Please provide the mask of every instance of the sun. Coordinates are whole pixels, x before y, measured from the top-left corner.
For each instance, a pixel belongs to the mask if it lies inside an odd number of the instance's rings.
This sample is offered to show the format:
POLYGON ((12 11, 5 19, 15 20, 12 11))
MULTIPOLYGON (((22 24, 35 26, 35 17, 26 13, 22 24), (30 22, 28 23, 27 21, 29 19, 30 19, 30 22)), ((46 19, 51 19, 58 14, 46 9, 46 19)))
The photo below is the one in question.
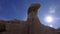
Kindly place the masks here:
POLYGON ((45 18, 46 22, 51 23, 53 20, 52 16, 48 16, 45 18))

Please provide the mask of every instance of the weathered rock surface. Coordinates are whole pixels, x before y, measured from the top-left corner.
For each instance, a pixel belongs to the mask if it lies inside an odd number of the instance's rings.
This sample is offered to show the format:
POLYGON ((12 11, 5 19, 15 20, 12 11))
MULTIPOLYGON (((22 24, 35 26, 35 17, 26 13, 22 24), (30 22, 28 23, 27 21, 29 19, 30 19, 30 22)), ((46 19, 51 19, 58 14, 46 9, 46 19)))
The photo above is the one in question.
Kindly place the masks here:
POLYGON ((0 21, 1 25, 0 24, 0 29, 5 29, 3 33, 2 31, 1 34, 57 34, 57 33, 56 29, 46 26, 42 24, 41 23, 37 15, 38 9, 40 8, 40 4, 32 4, 28 9, 28 16, 27 21, 16 20, 8 21, 0 21), (5 30, 6 30, 6 31, 5 32, 5 30))

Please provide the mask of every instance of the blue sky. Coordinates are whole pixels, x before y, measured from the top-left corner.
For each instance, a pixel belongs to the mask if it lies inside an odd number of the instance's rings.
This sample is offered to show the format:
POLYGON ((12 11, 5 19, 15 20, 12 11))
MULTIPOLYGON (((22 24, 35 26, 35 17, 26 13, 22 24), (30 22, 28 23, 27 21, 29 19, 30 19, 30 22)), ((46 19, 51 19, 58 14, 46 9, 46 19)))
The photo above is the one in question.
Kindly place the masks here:
POLYGON ((33 3, 37 3, 41 4, 41 8, 38 10, 38 14, 39 20, 40 20, 42 24, 47 25, 45 26, 53 25, 53 28, 57 28, 60 27, 60 0, 0 0, 0 20, 12 20, 17 19, 22 20, 26 20, 27 16, 27 10, 29 6, 33 3), (48 23, 44 20, 46 16, 53 16, 54 20, 52 23, 48 23))

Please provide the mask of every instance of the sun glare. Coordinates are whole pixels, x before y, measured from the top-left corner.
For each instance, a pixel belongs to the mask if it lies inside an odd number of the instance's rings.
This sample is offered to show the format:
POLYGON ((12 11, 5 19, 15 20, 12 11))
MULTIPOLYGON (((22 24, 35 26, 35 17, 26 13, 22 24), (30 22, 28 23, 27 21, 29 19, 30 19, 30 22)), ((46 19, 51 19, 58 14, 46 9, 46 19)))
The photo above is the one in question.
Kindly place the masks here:
POLYGON ((46 19, 46 22, 51 23, 53 20, 52 16, 48 16, 44 19, 46 19))

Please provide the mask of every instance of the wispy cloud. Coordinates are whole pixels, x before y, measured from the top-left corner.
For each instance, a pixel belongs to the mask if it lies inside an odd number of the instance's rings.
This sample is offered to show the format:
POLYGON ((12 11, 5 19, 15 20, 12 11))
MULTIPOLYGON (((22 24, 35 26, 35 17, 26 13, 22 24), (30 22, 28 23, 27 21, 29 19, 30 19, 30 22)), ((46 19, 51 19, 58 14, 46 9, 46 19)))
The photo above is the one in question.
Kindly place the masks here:
POLYGON ((52 6, 50 7, 49 8, 49 13, 53 14, 54 13, 56 12, 56 8, 58 8, 56 6, 52 6))
POLYGON ((7 18, 0 16, 0 20, 9 20, 7 18))
POLYGON ((27 19, 27 14, 24 18, 24 21, 28 20, 27 19))

